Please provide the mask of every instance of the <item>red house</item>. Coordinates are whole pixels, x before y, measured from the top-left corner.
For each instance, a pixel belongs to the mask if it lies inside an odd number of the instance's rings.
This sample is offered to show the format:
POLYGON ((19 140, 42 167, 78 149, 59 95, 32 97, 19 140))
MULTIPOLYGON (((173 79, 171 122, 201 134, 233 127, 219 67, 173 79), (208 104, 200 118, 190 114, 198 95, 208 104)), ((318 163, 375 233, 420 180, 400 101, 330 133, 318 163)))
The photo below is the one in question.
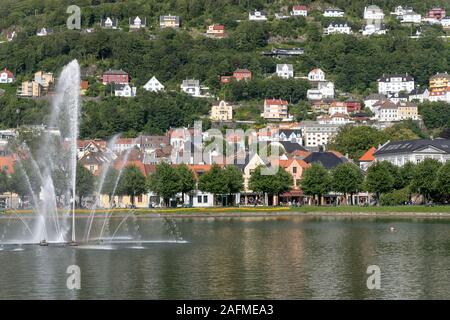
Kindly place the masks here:
POLYGON ((361 103, 360 103, 356 101, 346 101, 345 104, 347 108, 347 112, 350 113, 359 112, 361 109, 361 103))
POLYGON ((234 77, 237 81, 246 80, 251 80, 252 78, 252 72, 247 69, 238 69, 233 72, 233 79, 234 77))
POLYGON ((427 16, 428 18, 440 20, 446 16, 446 12, 445 9, 436 7, 434 8, 433 8, 429 11, 427 16))
POLYGON ((128 84, 129 82, 129 74, 122 70, 111 70, 111 69, 103 73, 103 84, 105 85, 110 83, 121 84, 128 84))

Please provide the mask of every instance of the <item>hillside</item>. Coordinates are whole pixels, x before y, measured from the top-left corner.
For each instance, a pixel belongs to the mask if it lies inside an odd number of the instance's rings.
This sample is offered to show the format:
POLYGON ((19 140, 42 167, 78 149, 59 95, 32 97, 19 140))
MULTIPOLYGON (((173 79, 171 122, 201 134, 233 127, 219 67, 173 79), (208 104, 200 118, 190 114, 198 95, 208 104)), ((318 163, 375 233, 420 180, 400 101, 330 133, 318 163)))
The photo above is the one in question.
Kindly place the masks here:
MULTIPOLYGON (((0 28, 3 35, 15 29, 17 36, 13 41, 0 43, 0 65, 14 72, 18 81, 31 79, 35 71, 42 70, 58 73, 64 65, 73 59, 78 59, 83 69, 84 78, 90 81, 90 96, 108 96, 108 91, 96 82, 102 72, 110 68, 126 70, 130 75, 132 84, 139 88, 155 75, 169 91, 178 91, 182 80, 188 78, 199 79, 203 85, 209 87, 212 94, 242 104, 268 97, 278 97, 299 105, 298 117, 305 112, 301 108, 309 85, 303 79, 275 80, 267 77, 274 73, 279 60, 260 54, 275 47, 302 47, 305 51, 304 55, 283 60, 293 64, 297 76, 302 77, 315 67, 321 67, 339 91, 350 93, 357 97, 376 91, 376 80, 384 73, 410 73, 419 85, 426 85, 431 75, 448 70, 450 63, 450 44, 440 37, 446 33, 440 26, 422 26, 422 38, 410 39, 415 29, 403 26, 386 13, 387 35, 363 37, 359 34, 323 36, 321 29, 334 19, 322 17, 319 11, 329 6, 337 6, 346 11, 345 19, 356 31, 363 25, 362 14, 367 1, 339 0, 332 1, 190 0, 155 1, 151 0, 108 1, 92 0, 69 1, 65 0, 3 0, 0 4, 0 28), (247 84, 237 83, 220 85, 219 75, 228 74, 238 68, 247 68, 252 71, 255 80, 247 84), (283 11, 287 13, 292 4, 307 4, 312 9, 307 18, 300 17, 284 20, 273 20, 273 13, 283 11), (64 26, 68 16, 65 12, 69 4, 80 5, 82 12, 82 30, 69 30, 64 26), (182 27, 178 30, 160 30, 158 16, 169 13, 180 16, 182 27), (208 38, 203 35, 208 25, 214 23, 224 24, 228 36, 221 40, 208 38), (147 18, 148 29, 128 33, 128 18, 138 16, 147 18), (264 9, 270 18, 266 23, 247 22, 249 10, 264 9), (99 27, 99 20, 109 16, 119 19, 120 30, 104 30, 99 27), (50 28, 55 32, 45 37, 36 37, 36 30, 43 27, 50 28), (84 32, 88 28, 93 28, 93 32, 84 32)), ((131 135, 142 130, 161 133, 171 126, 186 125, 208 112, 208 102, 171 92, 157 96, 141 92, 142 98, 126 101, 109 97, 99 102, 93 101, 86 104, 82 132, 85 137, 103 137, 119 132, 127 132, 131 135), (140 110, 139 122, 130 110, 140 110)), ((6 94, 0 99, 0 127, 7 127, 44 121, 45 102, 16 99, 14 88, 9 87, 6 94)), ((424 14, 433 6, 440 5, 450 10, 449 1, 416 1, 407 1, 418 12, 424 14)), ((388 13, 404 1, 372 1, 388 13)))

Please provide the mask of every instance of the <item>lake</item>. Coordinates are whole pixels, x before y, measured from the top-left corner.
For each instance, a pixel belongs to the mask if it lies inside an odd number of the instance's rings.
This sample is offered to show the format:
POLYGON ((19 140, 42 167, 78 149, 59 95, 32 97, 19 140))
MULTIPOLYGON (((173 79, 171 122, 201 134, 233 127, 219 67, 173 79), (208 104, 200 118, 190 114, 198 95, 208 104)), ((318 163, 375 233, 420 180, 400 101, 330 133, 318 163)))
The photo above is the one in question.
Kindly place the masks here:
MULTIPOLYGON (((138 232, 143 239, 155 242, 139 244, 118 244, 113 246, 45 247, 30 245, 21 247, 5 245, 0 248, 0 299, 256 299, 407 299, 450 298, 450 219, 313 217, 291 217, 222 218, 183 218, 172 220, 170 229, 163 219, 140 217, 121 226, 117 236, 138 232), (78 265, 81 271, 81 290, 70 290, 66 288, 67 268, 71 265, 78 265), (367 268, 371 265, 379 266, 381 273, 381 289, 367 289, 367 268), (173 240, 173 227, 186 241, 180 244, 173 240), (389 231, 392 225, 396 231, 389 231)), ((10 219, 1 218, 0 230, 19 228, 20 224, 10 219)), ((77 227, 81 236, 86 219, 78 218, 77 227)), ((118 225, 122 219, 117 218, 111 223, 118 225)))

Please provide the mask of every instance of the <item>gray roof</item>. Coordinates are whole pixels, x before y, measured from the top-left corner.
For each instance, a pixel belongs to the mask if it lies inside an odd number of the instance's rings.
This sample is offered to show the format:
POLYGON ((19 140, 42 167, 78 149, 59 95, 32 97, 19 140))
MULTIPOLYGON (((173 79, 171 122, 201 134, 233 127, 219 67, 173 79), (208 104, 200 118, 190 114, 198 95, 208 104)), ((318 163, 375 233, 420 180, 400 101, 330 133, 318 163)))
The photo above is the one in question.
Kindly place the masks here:
POLYGON ((180 21, 180 20, 179 16, 165 15, 161 15, 160 18, 160 23, 164 23, 166 19, 173 20, 175 20, 178 25, 180 21))
POLYGON ((385 95, 377 93, 373 93, 375 94, 371 94, 367 96, 364 100, 385 100, 387 99, 385 95))
POLYGON ((307 151, 305 148, 298 143, 296 143, 289 141, 281 141, 277 142, 280 143, 288 154, 289 154, 296 151, 307 151))
POLYGON ((308 163, 317 163, 322 164, 322 166, 328 170, 332 169, 340 164, 349 161, 344 157, 340 157, 335 154, 336 153, 330 152, 312 152, 311 154, 304 159, 303 160, 308 163))
POLYGON ((399 153, 408 153, 418 151, 422 149, 426 148, 430 146, 441 150, 447 153, 450 153, 450 140, 444 139, 433 139, 435 140, 427 139, 419 139, 415 140, 407 140, 403 141, 389 142, 384 145, 375 152, 374 155, 396 154, 399 153))
POLYGON ((184 87, 196 87, 200 86, 200 82, 199 80, 191 79, 185 79, 187 80, 183 80, 182 85, 184 87))
POLYGON ((282 71, 284 66, 287 66, 288 71, 293 71, 293 65, 291 64, 277 64, 276 66, 277 72, 280 71, 282 71))
POLYGON ((387 75, 383 74, 383 76, 378 79, 378 82, 390 82, 391 80, 391 78, 402 78, 402 81, 414 81, 414 78, 408 74, 407 73, 405 74, 393 74, 387 75))
POLYGON ((104 72, 103 74, 106 75, 112 74, 127 75, 127 72, 126 72, 122 70, 115 70, 109 69, 109 70, 104 72))

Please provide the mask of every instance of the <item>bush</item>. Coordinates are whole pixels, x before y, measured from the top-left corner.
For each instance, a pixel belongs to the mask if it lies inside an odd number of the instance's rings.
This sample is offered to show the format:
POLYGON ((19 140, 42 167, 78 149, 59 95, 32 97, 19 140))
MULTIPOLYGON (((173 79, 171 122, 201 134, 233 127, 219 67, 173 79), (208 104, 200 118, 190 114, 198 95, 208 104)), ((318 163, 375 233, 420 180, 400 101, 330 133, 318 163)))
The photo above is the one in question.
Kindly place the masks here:
POLYGON ((382 194, 380 198, 380 202, 382 206, 404 205, 405 204, 410 201, 410 192, 409 188, 405 188, 397 190, 396 190, 390 193, 382 194))

